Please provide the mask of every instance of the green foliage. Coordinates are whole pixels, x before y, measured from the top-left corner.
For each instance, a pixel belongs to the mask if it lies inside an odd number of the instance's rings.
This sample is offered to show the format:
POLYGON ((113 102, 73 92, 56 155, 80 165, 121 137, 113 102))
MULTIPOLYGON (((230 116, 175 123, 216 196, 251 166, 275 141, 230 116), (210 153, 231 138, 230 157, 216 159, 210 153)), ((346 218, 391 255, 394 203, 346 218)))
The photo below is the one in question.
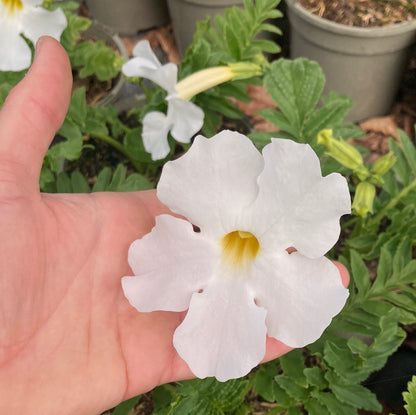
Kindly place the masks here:
MULTIPOLYGON (((280 110, 266 109, 258 112, 266 120, 270 122, 287 134, 283 135, 299 142, 306 142, 314 146, 316 136, 321 130, 330 128, 335 129, 343 126, 343 119, 348 111, 352 106, 352 102, 349 97, 332 92, 326 97, 321 97, 325 83, 325 78, 321 68, 316 62, 301 58, 293 60, 281 59, 274 61, 266 71, 264 77, 264 86, 280 110), (320 108, 316 106, 321 102, 320 108)), ((252 137, 255 142, 261 144, 264 140, 264 134, 253 134, 252 137)), ((278 133, 281 138, 283 133, 278 133)))
POLYGON ((409 415, 413 415, 416 414, 416 376, 413 376, 411 382, 408 383, 408 391, 403 393, 403 397, 406 403, 404 407, 409 415))
MULTIPOLYGON (((179 78, 181 79, 198 70, 234 62, 251 62, 267 67, 268 63, 263 53, 278 53, 281 49, 274 41, 258 37, 262 33, 280 34, 280 30, 274 25, 269 22, 282 16, 281 12, 276 9, 281 0, 244 0, 245 8, 242 9, 236 6, 226 9, 225 15, 217 15, 213 23, 208 16, 204 22, 199 22, 193 41, 187 51, 186 56, 179 69, 179 78)), ((238 119, 242 117, 242 113, 228 101, 230 97, 243 102, 248 102, 249 100, 246 90, 248 84, 258 84, 259 80, 255 78, 228 82, 196 96, 194 102, 204 110, 205 116, 202 132, 205 136, 211 136, 216 133, 224 118, 238 119)))
POLYGON ((185 62, 194 59, 194 54, 201 56, 201 49, 205 49, 203 64, 212 63, 207 66, 213 66, 221 63, 247 61, 264 60, 260 57, 264 52, 277 53, 281 50, 274 41, 258 38, 261 33, 271 33, 280 35, 282 31, 275 25, 268 21, 282 17, 282 13, 276 9, 281 0, 244 0, 244 9, 234 6, 226 9, 224 15, 216 15, 213 23, 208 16, 205 21, 198 23, 193 43, 188 50, 185 62))
POLYGON ((218 382, 211 378, 205 379, 197 379, 179 383, 174 388, 170 385, 161 386, 154 391, 153 396, 155 407, 154 415, 207 415, 242 414, 241 410, 244 410, 244 402, 245 396, 248 391, 249 384, 247 380, 236 379, 222 383, 218 382))
POLYGON ((85 78, 94 74, 95 74, 100 81, 105 81, 115 78, 119 73, 124 60, 112 49, 105 44, 103 40, 99 40, 97 41, 85 41, 78 44, 74 49, 70 57, 73 67, 77 68, 81 68, 78 74, 81 78, 85 78))

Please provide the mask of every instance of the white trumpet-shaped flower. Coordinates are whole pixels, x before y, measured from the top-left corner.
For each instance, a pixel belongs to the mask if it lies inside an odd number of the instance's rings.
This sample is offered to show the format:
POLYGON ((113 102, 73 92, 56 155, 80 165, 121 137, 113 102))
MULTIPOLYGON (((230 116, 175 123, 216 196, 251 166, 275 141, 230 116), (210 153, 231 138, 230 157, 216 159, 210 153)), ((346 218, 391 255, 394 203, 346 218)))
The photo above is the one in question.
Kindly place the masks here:
POLYGON ((174 334, 173 343, 177 351, 197 377, 213 376, 222 381, 243 376, 262 360, 265 354, 266 334, 292 347, 301 347, 318 339, 331 320, 342 309, 349 292, 343 287, 337 267, 323 255, 334 245, 340 234, 339 216, 350 212, 351 206, 348 187, 345 179, 337 173, 322 177, 318 158, 310 146, 283 139, 272 139, 261 155, 248 138, 236 132, 224 131, 209 139, 198 136, 189 151, 183 157, 165 164, 157 190, 159 199, 173 211, 190 221, 167 215, 159 216, 151 233, 132 243, 127 258, 135 276, 122 278, 123 290, 130 303, 140 312, 189 310, 174 334), (297 252, 288 253, 290 246, 297 252))
POLYGON ((31 51, 22 34, 35 44, 39 38, 44 35, 48 35, 58 40, 67 25, 67 21, 63 11, 59 8, 53 11, 49 11, 41 7, 43 0, 0 0, 0 71, 18 71, 23 70, 30 66, 31 60, 31 51))
POLYGON ((167 138, 169 131, 175 140, 182 143, 189 143, 191 139, 202 127, 204 118, 204 113, 201 108, 189 101, 179 97, 176 90, 177 80, 177 65, 170 63, 162 65, 151 48, 148 40, 138 42, 133 51, 133 58, 123 65, 122 71, 126 76, 133 77, 141 77, 149 79, 163 88, 168 92, 168 106, 167 115, 161 112, 155 111, 147 113, 143 120, 143 131, 142 135, 144 148, 151 154, 153 160, 163 159, 168 155, 170 150, 167 138))

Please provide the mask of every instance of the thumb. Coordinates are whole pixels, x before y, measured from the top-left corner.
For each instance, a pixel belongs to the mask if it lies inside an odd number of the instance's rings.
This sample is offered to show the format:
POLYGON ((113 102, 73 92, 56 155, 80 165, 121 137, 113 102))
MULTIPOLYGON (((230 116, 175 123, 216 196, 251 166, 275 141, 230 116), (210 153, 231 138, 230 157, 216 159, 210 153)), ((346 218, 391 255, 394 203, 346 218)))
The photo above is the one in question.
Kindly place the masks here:
POLYGON ((44 156, 51 141, 64 120, 69 103, 71 93, 72 79, 70 63, 65 51, 57 41, 50 37, 41 37, 37 43, 34 62, 24 79, 10 92, 0 112, 0 182, 11 182, 25 187, 29 185, 30 190, 38 189, 39 176, 44 156))

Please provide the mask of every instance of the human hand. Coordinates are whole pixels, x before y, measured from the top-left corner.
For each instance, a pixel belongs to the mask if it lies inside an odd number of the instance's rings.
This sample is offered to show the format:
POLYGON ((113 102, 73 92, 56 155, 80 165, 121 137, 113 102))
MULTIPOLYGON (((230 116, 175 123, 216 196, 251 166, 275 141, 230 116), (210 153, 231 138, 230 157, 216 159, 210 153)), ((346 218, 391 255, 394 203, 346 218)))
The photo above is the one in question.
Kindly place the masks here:
MULTIPOLYGON (((127 252, 131 242, 149 232, 154 225, 154 216, 169 211, 157 200, 155 191, 127 193, 63 194, 53 195, 39 193, 39 175, 44 155, 56 131, 64 119, 71 93, 71 75, 69 62, 64 50, 54 39, 44 37, 38 43, 35 61, 27 76, 9 95, 0 113, 0 226, 2 237, 0 253, 0 286, 2 298, 0 305, 0 413, 85 414, 99 413, 130 397, 149 390, 160 384, 193 376, 186 365, 178 356, 172 344, 173 332, 183 319, 183 313, 160 312, 138 313, 128 302, 122 292, 120 278, 131 274, 127 262, 127 252)), ((276 340, 267 339, 266 361, 287 352, 289 348, 276 340)), ((344 285, 349 280, 346 270, 340 266, 344 285)))

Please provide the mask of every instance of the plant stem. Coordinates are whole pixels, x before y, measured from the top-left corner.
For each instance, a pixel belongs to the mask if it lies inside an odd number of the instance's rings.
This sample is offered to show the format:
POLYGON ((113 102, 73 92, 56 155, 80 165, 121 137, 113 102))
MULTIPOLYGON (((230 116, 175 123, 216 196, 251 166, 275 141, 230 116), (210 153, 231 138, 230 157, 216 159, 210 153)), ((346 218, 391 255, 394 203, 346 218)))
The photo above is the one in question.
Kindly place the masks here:
POLYGON ((136 171, 140 173, 142 171, 142 167, 140 163, 136 160, 134 160, 126 150, 124 146, 116 140, 111 137, 104 134, 97 133, 93 133, 92 132, 91 137, 101 140, 110 145, 116 149, 125 156, 127 157, 136 170, 136 171))
POLYGON ((409 185, 405 187, 394 197, 385 205, 383 209, 378 212, 372 219, 367 222, 366 226, 371 226, 377 224, 382 220, 384 216, 386 216, 388 211, 395 207, 400 201, 403 198, 411 191, 416 188, 416 179, 409 184, 409 185))

